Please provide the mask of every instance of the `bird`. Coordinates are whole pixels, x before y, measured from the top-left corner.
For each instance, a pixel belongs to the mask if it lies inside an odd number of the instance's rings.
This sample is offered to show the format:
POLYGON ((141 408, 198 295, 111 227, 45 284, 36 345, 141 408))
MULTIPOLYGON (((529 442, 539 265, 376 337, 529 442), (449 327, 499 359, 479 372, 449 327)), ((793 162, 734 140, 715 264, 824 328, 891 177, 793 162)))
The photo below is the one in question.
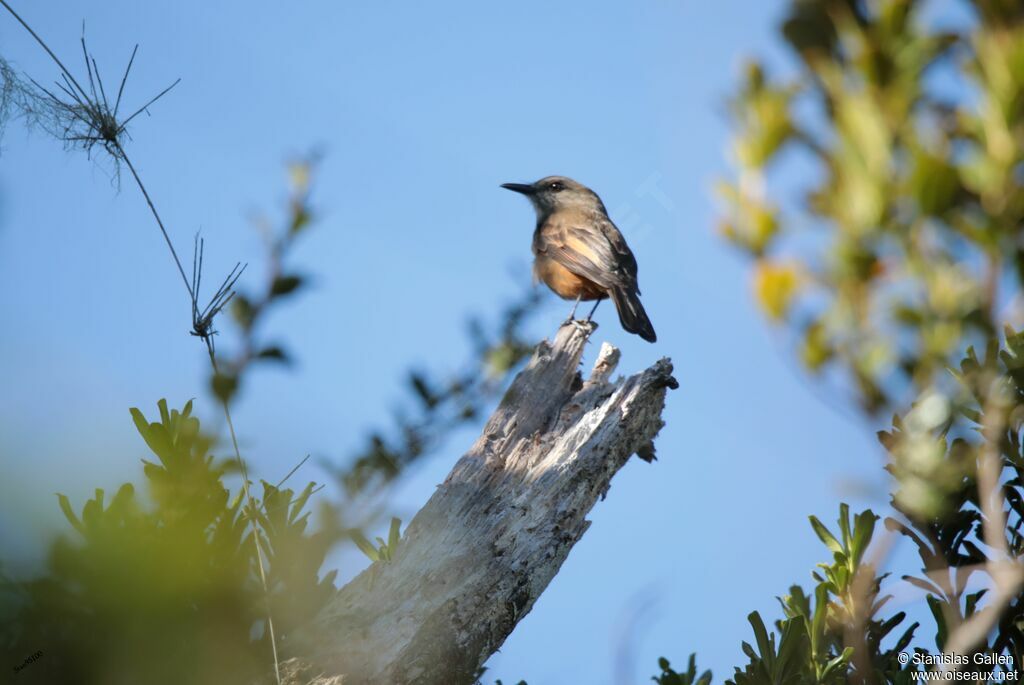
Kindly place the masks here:
POLYGON ((534 280, 543 282, 562 299, 576 300, 566 324, 575 321, 575 314, 580 301, 596 301, 585 322, 590 321, 601 301, 610 297, 616 307, 623 329, 651 343, 656 341, 656 333, 639 298, 640 292, 637 279, 637 262, 623 236, 610 218, 600 197, 587 187, 565 176, 548 176, 530 184, 504 183, 501 187, 526 196, 535 209, 537 220, 532 242, 534 280))

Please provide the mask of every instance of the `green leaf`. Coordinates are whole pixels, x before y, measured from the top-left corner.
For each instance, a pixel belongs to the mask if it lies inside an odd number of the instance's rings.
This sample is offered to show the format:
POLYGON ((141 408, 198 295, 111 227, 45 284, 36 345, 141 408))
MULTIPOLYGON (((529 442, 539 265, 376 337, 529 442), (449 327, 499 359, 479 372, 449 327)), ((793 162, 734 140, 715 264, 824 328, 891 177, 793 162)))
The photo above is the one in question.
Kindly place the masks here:
POLYGON ((842 545, 820 521, 817 517, 812 515, 808 517, 812 527, 819 538, 833 553, 841 553, 843 549, 842 545))
POLYGON ((287 295, 293 293, 302 285, 303 281, 302 277, 295 275, 280 275, 275 278, 272 284, 270 293, 272 297, 278 297, 287 295))
POLYGON ((240 294, 236 294, 231 303, 231 314, 235 320, 243 330, 248 330, 252 325, 256 315, 256 311, 253 305, 248 298, 240 294))
POLYGON ((823 643, 825 635, 825 624, 827 615, 828 591, 826 585, 818 585, 815 590, 815 604, 810 639, 814 652, 823 643))
POLYGON ((215 373, 211 380, 211 388, 215 396, 224 403, 229 403, 238 389, 239 381, 236 375, 224 373, 215 373))
POLYGON ((858 566, 871 541, 876 523, 879 519, 869 508, 855 517, 854 532, 851 548, 853 565, 858 566))
POLYGON ((378 551, 366 537, 359 531, 354 529, 349 531, 349 535, 352 540, 357 546, 370 560, 375 562, 380 560, 380 555, 378 551))
POLYGON ((112 500, 108 511, 113 512, 122 516, 126 514, 131 504, 134 497, 134 486, 129 483, 125 483, 120 487, 112 500))
POLYGON ((256 358, 262 360, 273 361, 285 364, 290 364, 292 360, 285 350, 279 346, 269 346, 259 351, 256 355, 256 358))
POLYGON ((904 652, 913 639, 916 630, 920 624, 916 621, 907 629, 893 647, 891 651, 894 653, 904 652))
POLYGON ((303 206, 300 205, 295 208, 289 228, 289 234, 295 234, 299 232, 309 224, 312 218, 310 212, 306 210, 303 206))
POLYGON ((798 671, 805 661, 808 642, 805 622, 800 618, 786 620, 783 625, 782 635, 779 643, 777 675, 783 676, 793 671, 798 671))
POLYGON ((148 444, 149 441, 150 426, 141 411, 137 408, 134 407, 129 410, 138 432, 148 444))
MULTIPOLYGON (((167 460, 173 457, 174 448, 165 424, 147 422, 141 411, 136 408, 131 408, 130 412, 137 429, 151 451, 163 461, 167 460)), ((166 414, 166 403, 161 399, 162 406, 161 414, 166 414)))
POLYGON ((890 632, 900 623, 903 621, 906 615, 905 612, 899 612, 882 623, 877 630, 877 634, 880 639, 885 637, 890 632))
POLYGON ((941 590, 938 587, 927 580, 907 575, 903 575, 901 579, 931 594, 938 596, 942 594, 941 590))
POLYGON ((161 423, 166 427, 170 427, 171 421, 168 409, 166 398, 161 398, 157 403, 161 419, 161 423))
POLYGON ((67 519, 74 529, 84 536, 86 532, 85 528, 82 523, 72 509, 69 498, 63 494, 57 493, 60 508, 67 519))
POLYGON ((294 501, 290 517, 288 522, 293 523, 300 513, 311 495, 316 485, 314 482, 310 482, 303 490, 300 494, 294 501))
POLYGON ((987 593, 988 589, 982 589, 974 593, 968 594, 965 599, 965 618, 970 618, 975 613, 978 601, 987 593))
POLYGON ((849 663, 854 651, 853 647, 846 647, 841 654, 827 662, 825 667, 822 672, 821 679, 823 681, 835 671, 849 663))
POLYGON ((940 651, 944 650, 946 641, 948 636, 948 631, 943 608, 946 604, 933 595, 927 595, 926 600, 935 620, 937 629, 936 636, 936 646, 940 651))
POLYGON ((945 159, 922 150, 918 150, 914 157, 909 183, 909 191, 924 215, 941 216, 956 204, 960 190, 959 176, 955 167, 945 159))
POLYGON ((840 503, 840 512, 838 521, 840 528, 842 539, 844 549, 850 549, 852 536, 851 533, 850 528, 849 505, 845 503, 840 503))
POLYGON ((400 539, 400 530, 401 520, 397 518, 393 517, 391 521, 387 546, 392 553, 396 549, 400 539))
POLYGON ((753 628, 756 640, 761 657, 768 665, 770 670, 774 660, 775 655, 774 646, 774 641, 769 638, 768 632, 758 612, 755 611, 748 615, 748 621, 753 628))

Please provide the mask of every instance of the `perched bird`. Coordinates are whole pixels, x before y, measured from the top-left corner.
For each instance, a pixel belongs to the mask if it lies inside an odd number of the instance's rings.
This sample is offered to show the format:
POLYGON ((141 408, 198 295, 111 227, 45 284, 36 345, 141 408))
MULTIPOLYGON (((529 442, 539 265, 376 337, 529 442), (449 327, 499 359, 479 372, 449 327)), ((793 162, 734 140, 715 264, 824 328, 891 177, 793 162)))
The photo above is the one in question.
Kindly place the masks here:
POLYGON ((576 301, 568 320, 573 322, 578 302, 597 300, 586 321, 590 320, 601 300, 610 297, 616 306, 622 327, 652 343, 656 341, 655 331, 639 299, 640 292, 637 280, 637 262, 621 233, 610 219, 600 197, 587 187, 566 177, 550 176, 531 184, 505 183, 501 187, 524 195, 530 200, 537 213, 537 225, 533 237, 532 250, 535 256, 533 270, 535 279, 542 281, 561 298, 576 301))

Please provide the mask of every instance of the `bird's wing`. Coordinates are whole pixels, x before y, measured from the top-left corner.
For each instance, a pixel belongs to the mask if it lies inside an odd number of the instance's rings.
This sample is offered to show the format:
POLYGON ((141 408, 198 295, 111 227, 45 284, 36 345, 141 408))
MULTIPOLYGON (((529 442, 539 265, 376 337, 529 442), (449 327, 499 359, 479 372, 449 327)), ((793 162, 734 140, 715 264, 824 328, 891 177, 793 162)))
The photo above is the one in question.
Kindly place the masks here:
POLYGON ((622 236, 612 222, 605 217, 581 216, 555 216, 549 218, 539 233, 537 248, 555 259, 571 271, 593 282, 603 288, 610 288, 614 286, 636 286, 636 261, 622 236))
POLYGON ((599 224, 601 231, 617 255, 619 268, 626 275, 628 279, 635 282, 637 277, 638 267, 635 257, 626 242, 622 234, 610 219, 606 219, 599 224))

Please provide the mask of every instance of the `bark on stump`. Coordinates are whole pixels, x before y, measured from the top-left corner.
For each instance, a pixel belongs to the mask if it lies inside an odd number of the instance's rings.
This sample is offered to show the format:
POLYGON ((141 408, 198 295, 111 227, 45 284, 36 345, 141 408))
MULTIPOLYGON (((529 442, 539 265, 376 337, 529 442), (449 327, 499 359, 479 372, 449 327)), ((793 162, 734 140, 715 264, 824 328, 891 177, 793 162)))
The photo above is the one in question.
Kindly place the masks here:
POLYGON ((654 455, 652 440, 661 428, 666 388, 677 388, 669 359, 662 359, 641 373, 614 382, 609 379, 619 359, 619 351, 604 343, 590 378, 584 383, 578 370, 585 344, 596 325, 579 323, 561 327, 553 343, 541 342, 527 367, 519 373, 477 440, 408 525, 390 563, 376 562, 341 589, 313 622, 282 647, 291 658, 282 664, 282 681, 290 685, 470 683, 486 659, 497 650, 554 577, 570 551, 589 526, 586 513, 608 490, 611 478, 634 453, 649 461, 654 455))

